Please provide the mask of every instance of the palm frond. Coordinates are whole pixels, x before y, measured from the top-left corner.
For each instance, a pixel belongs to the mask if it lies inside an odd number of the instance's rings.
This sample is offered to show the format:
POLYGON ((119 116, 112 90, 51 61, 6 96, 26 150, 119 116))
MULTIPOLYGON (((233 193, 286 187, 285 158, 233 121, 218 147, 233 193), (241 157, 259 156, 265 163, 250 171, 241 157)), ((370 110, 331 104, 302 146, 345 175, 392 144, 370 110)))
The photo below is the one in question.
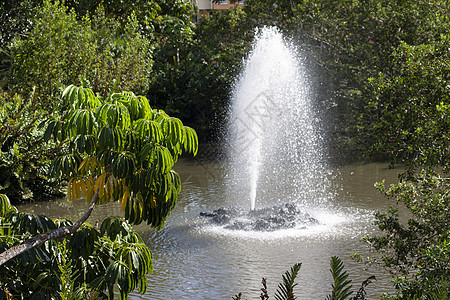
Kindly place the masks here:
POLYGON ((283 282, 279 284, 275 295, 275 299, 278 300, 294 300, 295 298, 293 291, 294 288, 297 284, 294 283, 295 279, 296 278, 301 267, 301 263, 298 263, 291 267, 290 271, 286 271, 284 276, 282 276, 283 282))
POLYGON ((331 267, 330 271, 332 274, 334 282, 332 285, 332 294, 327 296, 326 300, 343 300, 348 299, 352 292, 350 290, 352 287, 350 278, 348 279, 349 274, 344 269, 343 263, 339 257, 333 256, 330 262, 330 267, 331 267))

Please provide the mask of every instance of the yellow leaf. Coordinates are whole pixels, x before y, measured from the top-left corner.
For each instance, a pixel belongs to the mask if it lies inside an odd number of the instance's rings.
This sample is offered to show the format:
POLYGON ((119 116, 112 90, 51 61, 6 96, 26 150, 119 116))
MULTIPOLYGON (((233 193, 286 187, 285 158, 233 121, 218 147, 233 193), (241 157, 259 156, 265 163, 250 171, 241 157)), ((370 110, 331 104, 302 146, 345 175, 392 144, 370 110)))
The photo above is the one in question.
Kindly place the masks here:
POLYGON ((89 186, 88 185, 87 191, 86 200, 88 204, 89 204, 93 197, 96 191, 97 190, 94 190, 95 181, 93 177, 89 176, 88 178, 88 182, 89 186))
POLYGON ((122 211, 125 211, 126 205, 126 203, 130 195, 130 192, 128 188, 126 187, 125 186, 125 191, 124 191, 122 199, 121 206, 122 211))
POLYGON ((105 186, 107 198, 105 199, 108 201, 110 201, 112 197, 113 184, 112 180, 112 176, 109 176, 106 183, 106 186, 105 186))
POLYGON ((78 168, 78 170, 80 173, 83 169, 84 172, 86 172, 85 167, 86 164, 89 159, 89 156, 88 158, 84 159, 80 164, 78 168))
POLYGON ((107 175, 105 172, 104 174, 100 175, 97 179, 95 183, 94 190, 97 191, 98 189, 99 193, 99 198, 103 198, 105 194, 105 179, 107 175))
POLYGON ((87 187, 86 178, 84 177, 81 179, 80 186, 81 195, 86 198, 87 194, 87 187))
POLYGON ((70 179, 70 180, 67 187, 67 196, 69 201, 72 201, 73 197, 72 196, 72 185, 74 178, 70 179))
POLYGON ((78 200, 80 197, 80 183, 78 179, 76 179, 73 181, 72 188, 73 194, 73 198, 74 200, 78 200))

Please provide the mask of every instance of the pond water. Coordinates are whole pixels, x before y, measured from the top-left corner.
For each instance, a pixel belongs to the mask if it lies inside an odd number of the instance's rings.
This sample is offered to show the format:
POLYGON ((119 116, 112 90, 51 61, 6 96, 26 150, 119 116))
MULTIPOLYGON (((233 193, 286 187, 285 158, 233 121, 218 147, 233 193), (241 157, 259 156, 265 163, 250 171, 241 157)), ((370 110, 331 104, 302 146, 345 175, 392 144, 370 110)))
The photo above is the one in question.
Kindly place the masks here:
MULTIPOLYGON (((193 159, 181 159, 175 166, 183 182, 178 204, 169 217, 163 229, 158 231, 142 225, 134 227, 143 237, 153 254, 154 272, 149 276, 147 293, 143 295, 133 293, 130 299, 230 299, 241 291, 244 299, 259 299, 262 277, 267 278, 269 294, 272 298, 283 273, 297 262, 302 262, 296 293, 297 299, 324 299, 331 289, 332 281, 329 266, 330 256, 340 256, 353 282, 354 290, 358 289, 362 281, 374 274, 378 280, 367 287, 368 299, 378 299, 381 293, 393 291, 389 275, 382 268, 364 271, 361 263, 354 262, 349 255, 358 251, 363 256, 374 255, 360 240, 364 235, 375 233, 373 213, 379 210, 385 211, 391 203, 373 187, 374 182, 386 179, 387 184, 396 182, 399 169, 388 169, 387 164, 377 164, 349 165, 333 168, 327 175, 334 190, 334 195, 328 210, 321 209, 308 211, 320 221, 319 225, 306 228, 294 228, 271 232, 240 231, 226 230, 210 223, 210 219, 199 217, 200 212, 211 211, 228 204, 222 162, 203 162, 193 159)), ((81 201, 73 204, 64 199, 57 201, 23 205, 21 209, 30 212, 44 214, 53 217, 64 217, 74 220, 81 216, 87 205, 81 201)), ((93 223, 110 215, 122 215, 117 204, 109 204, 95 209, 89 221, 93 223)))

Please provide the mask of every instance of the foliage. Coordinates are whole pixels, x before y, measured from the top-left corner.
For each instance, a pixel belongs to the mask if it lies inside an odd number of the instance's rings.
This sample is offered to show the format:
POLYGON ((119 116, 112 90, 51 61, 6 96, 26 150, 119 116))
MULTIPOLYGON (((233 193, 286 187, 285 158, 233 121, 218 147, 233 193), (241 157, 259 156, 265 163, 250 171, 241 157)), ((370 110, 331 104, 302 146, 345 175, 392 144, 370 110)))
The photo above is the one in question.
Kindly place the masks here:
POLYGON ((44 112, 35 106, 33 95, 26 99, 17 94, 11 95, 3 91, 0 96, 0 192, 9 195, 10 199, 16 201, 31 197, 39 198, 53 194, 59 194, 57 187, 57 181, 48 177, 48 168, 51 156, 50 150, 51 144, 43 142, 43 130, 36 129, 39 122, 45 115, 44 112))
POLYGON ((448 241, 449 216, 448 212, 449 200, 448 193, 449 133, 448 104, 449 100, 448 53, 449 39, 448 35, 449 23, 448 4, 443 1, 420 2, 404 1, 397 7, 389 1, 380 6, 372 7, 381 13, 374 19, 380 27, 368 26, 374 37, 373 51, 377 56, 374 69, 379 73, 368 77, 363 83, 364 99, 356 117, 355 129, 364 134, 358 137, 360 145, 365 145, 371 156, 390 159, 392 164, 405 163, 407 170, 399 179, 399 183, 386 188, 380 183, 377 187, 396 203, 406 206, 410 214, 408 222, 401 222, 397 210, 391 208, 387 213, 376 213, 376 223, 383 234, 382 236, 366 237, 366 241, 380 254, 383 265, 388 268, 396 279, 397 297, 401 299, 424 299, 440 290, 446 299, 448 291, 448 271, 436 266, 449 259, 444 256, 431 254, 448 241), (430 263, 430 257, 436 258, 437 265, 430 263))
POLYGON ((155 35, 168 35, 167 31, 182 31, 178 26, 189 25, 192 16, 194 12, 194 8, 191 1, 177 0, 156 0, 150 1, 142 0, 132 1, 110 0, 106 1, 94 0, 66 0, 65 5, 74 9, 79 18, 89 15, 95 15, 99 6, 103 6, 107 16, 117 19, 122 25, 127 23, 128 16, 134 14, 138 22, 140 33, 149 40, 158 39, 155 35))
POLYGON ((289 300, 293 300, 295 299, 294 294, 294 288, 297 284, 294 283, 295 279, 296 278, 301 267, 301 263, 298 263, 291 267, 290 272, 288 271, 285 272, 285 275, 282 276, 283 282, 278 285, 278 287, 277 291, 275 295, 275 299, 280 300, 284 299, 289 300))
POLYGON ((386 189, 382 183, 378 184, 378 188, 393 200, 406 206, 412 215, 406 225, 399 221, 398 210, 391 208, 387 213, 376 213, 376 223, 383 234, 382 236, 374 236, 365 238, 376 251, 381 254, 381 259, 385 267, 389 269, 396 278, 398 291, 400 299, 413 299, 412 295, 416 294, 421 299, 419 295, 432 294, 437 288, 442 289, 448 293, 449 289, 448 251, 450 216, 448 209, 450 205, 448 173, 444 173, 444 177, 431 169, 424 169, 417 175, 404 180, 386 189))
MULTIPOLYGON (((449 234, 450 216, 448 212, 449 203, 449 150, 450 142, 448 134, 450 128, 449 113, 449 89, 448 66, 450 59, 448 52, 449 34, 437 32, 433 41, 418 45, 401 44, 394 52, 395 65, 392 69, 390 76, 382 75, 369 81, 377 99, 369 103, 368 107, 374 115, 378 113, 379 123, 371 125, 371 135, 376 137, 377 142, 372 151, 380 153, 387 153, 392 159, 392 164, 407 161, 407 170, 402 176, 398 184, 386 188, 380 183, 378 188, 397 203, 406 206, 411 215, 406 225, 400 222, 398 212, 392 208, 386 213, 376 215, 378 226, 385 236, 377 237, 367 237, 366 240, 380 253, 383 263, 394 275, 397 281, 398 297, 402 299, 419 299, 440 291, 447 297, 449 270, 441 268, 430 262, 430 257, 435 257, 437 264, 448 261, 448 257, 432 254, 448 242, 449 234)), ((449 27, 448 15, 440 15, 438 10, 434 21, 441 22, 436 31, 449 27)))
POLYGON ((130 92, 114 93, 104 99, 95 96, 92 90, 74 86, 70 86, 65 89, 63 96, 67 110, 64 115, 55 117, 46 122, 45 140, 49 140, 52 136, 56 143, 69 146, 67 151, 54 159, 51 173, 55 176, 71 178, 68 185, 68 199, 76 200, 83 196, 89 203, 97 189, 99 192, 100 204, 111 201, 119 201, 128 221, 134 225, 145 221, 155 227, 161 228, 170 211, 174 208, 180 188, 180 178, 172 168, 177 159, 184 151, 197 154, 197 137, 194 130, 185 126, 178 118, 169 117, 163 110, 151 109, 145 97, 137 96, 130 92))
POLYGON ((155 1, 130 1, 110 0, 106 1, 96 0, 65 0, 64 3, 66 6, 74 10, 80 18, 81 18, 89 14, 94 15, 99 6, 103 6, 107 15, 125 19, 126 22, 126 17, 134 13, 141 19, 145 17, 145 15, 151 16, 155 15, 158 10, 158 7, 155 1))
POLYGON ((331 295, 328 295, 326 299, 329 300, 341 300, 348 299, 352 292, 349 290, 353 287, 350 285, 351 281, 348 277, 350 275, 345 271, 343 271, 344 267, 343 263, 337 256, 332 256, 330 264, 331 268, 330 271, 333 277, 334 283, 332 286, 332 291, 331 295))
MULTIPOLYGON (((411 97, 398 97, 397 93, 423 95, 417 88, 427 81, 429 86, 421 90, 438 94, 431 102, 438 105, 440 96, 448 84, 439 79, 448 65, 448 53, 416 55, 411 55, 410 59, 417 61, 416 68, 423 69, 424 80, 419 76, 413 76, 423 83, 413 83, 411 90, 406 81, 401 82, 383 95, 382 102, 377 96, 378 88, 384 89, 379 85, 372 85, 373 81, 368 79, 381 76, 385 82, 394 82, 404 76, 396 70, 402 70, 404 63, 397 58, 404 44, 417 49, 431 47, 435 44, 449 44, 442 41, 441 35, 448 35, 448 3, 444 1, 398 1, 392 0, 382 1, 372 0, 350 1, 310 1, 294 0, 281 2, 273 0, 247 0, 245 8, 250 24, 259 24, 276 25, 297 41, 309 59, 309 68, 317 82, 315 90, 320 102, 320 108, 326 111, 328 118, 334 120, 329 129, 338 149, 388 159, 391 153, 384 152, 383 146, 373 149, 380 136, 382 141, 395 134, 398 128, 390 125, 389 120, 379 120, 385 111, 389 116, 398 116, 403 120, 400 109, 411 101, 411 97), (435 66, 437 73, 437 80, 431 81, 433 63, 439 63, 435 66), (379 111, 384 102, 383 112, 379 111), (378 105, 378 110, 372 107, 378 105), (394 112, 387 111, 395 108, 394 112)), ((400 128, 400 130, 413 130, 414 128, 400 128)), ((418 111, 424 107, 418 106, 418 111)))
POLYGON ((352 298, 353 291, 351 291, 352 285, 351 286, 352 280, 348 279, 349 275, 344 269, 343 263, 339 257, 333 256, 330 262, 330 271, 333 277, 334 282, 332 285, 332 290, 331 294, 326 297, 327 300, 342 300, 346 299, 359 300, 364 300, 367 293, 365 290, 368 285, 371 284, 373 280, 376 280, 375 276, 371 276, 364 281, 362 283, 359 289, 352 298))
POLYGON ((243 24, 247 15, 240 9, 236 8, 225 11, 213 12, 211 17, 201 19, 196 25, 193 36, 188 40, 182 43, 176 43, 177 47, 172 44, 164 43, 155 52, 155 78, 148 93, 151 103, 159 107, 164 107, 167 112, 175 116, 182 117, 185 122, 196 129, 201 139, 208 141, 214 140, 220 133, 226 121, 229 100, 234 79, 238 72, 243 57, 249 48, 251 39, 253 35, 253 30, 248 30, 243 24))
MULTIPOLYGON (((179 175, 171 169, 178 157, 184 152, 197 153, 197 137, 194 130, 184 126, 180 120, 169 116, 160 110, 152 110, 146 98, 129 92, 113 93, 105 99, 96 96, 92 90, 73 86, 68 86, 62 96, 66 108, 62 114, 52 114, 49 120, 42 122, 38 128, 46 128, 41 137, 46 141, 53 140, 56 154, 51 169, 51 175, 70 179, 67 193, 70 201, 85 197, 89 203, 96 193, 99 197, 98 204, 113 201, 119 201, 128 221, 135 224, 145 221, 155 227, 161 228, 167 216, 175 205, 180 188, 179 175)), ((2 296, 60 298, 62 294, 74 297, 106 297, 113 298, 114 286, 118 288, 121 299, 126 299, 128 294, 138 286, 140 294, 146 291, 146 275, 152 271, 151 254, 141 239, 131 228, 126 221, 116 218, 106 218, 98 230, 85 222, 78 231, 66 239, 47 239, 43 244, 21 254, 0 267, 2 271, 0 282, 4 290, 0 291, 2 296)), ((0 252, 41 233, 72 225, 69 220, 51 220, 47 217, 21 213, 11 206, 6 196, 2 196, 0 222, 1 237, 0 252)))
POLYGON ((438 242, 433 246, 422 250, 419 259, 419 269, 415 277, 409 280, 407 277, 397 277, 395 283, 397 288, 402 294, 396 298, 401 299, 449 299, 450 295, 450 272, 447 270, 450 263, 450 257, 449 253, 450 247, 448 232, 446 239, 438 242))
MULTIPOLYGON (((352 297, 351 285, 352 280, 348 279, 348 273, 344 269, 344 265, 339 257, 333 256, 330 261, 330 271, 333 277, 334 283, 332 286, 332 291, 331 295, 328 295, 326 299, 333 300, 344 300, 348 299, 357 300, 364 300, 366 294, 365 289, 375 278, 373 275, 363 282, 358 292, 352 297)), ((296 263, 290 270, 286 271, 282 278, 282 282, 279 284, 274 298, 278 300, 292 300, 296 299, 294 292, 294 288, 298 284, 294 282, 301 268, 301 263, 296 263)), ((265 278, 262 278, 262 282, 263 288, 261 288, 262 293, 260 297, 262 300, 269 299, 267 288, 267 283, 265 278)), ((236 300, 241 299, 243 293, 240 293, 231 298, 236 300)))
POLYGON ((403 43, 397 48, 394 54, 396 64, 391 71, 392 75, 388 76, 381 74, 376 78, 370 80, 371 87, 374 91, 376 98, 367 106, 372 114, 378 118, 379 122, 371 125, 371 136, 376 137, 377 143, 374 147, 373 152, 386 153, 396 161, 407 160, 412 167, 424 165, 435 166, 447 166, 449 161, 450 138, 448 134, 450 130, 449 110, 450 96, 450 89, 448 73, 448 66, 450 62, 448 47, 450 43, 450 35, 444 33, 433 43, 414 46, 403 43))
MULTIPOLYGON (((130 225, 120 218, 111 217, 104 220, 98 229, 86 223, 73 235, 65 239, 47 241, 43 246, 37 247, 9 261, 1 267, 0 284, 0 298, 9 297, 39 299, 43 298, 54 299, 77 299, 95 296, 99 298, 114 298, 114 285, 118 287, 120 299, 127 299, 128 294, 139 286, 139 293, 145 293, 146 287, 146 275, 152 272, 151 254, 139 235, 133 231, 130 225)), ((28 214, 20 212, 10 204, 6 196, 0 195, 0 252, 15 244, 37 234, 66 225, 72 225, 69 220, 52 220, 44 216, 28 214)))
POLYGON ((71 83, 82 83, 92 88, 97 92, 110 88, 113 81, 117 81, 118 88, 141 92, 147 88, 149 80, 149 73, 152 64, 151 55, 151 45, 139 32, 136 18, 132 14, 122 28, 116 19, 106 16, 101 7, 92 18, 86 16, 77 21, 77 15, 71 10, 67 11, 67 7, 57 1, 45 1, 43 6, 32 19, 33 27, 29 33, 22 37, 18 36, 9 44, 10 67, 8 71, 8 88, 27 94, 35 86, 35 94, 46 107, 57 105, 56 97, 59 93, 58 89, 71 83))
POLYGON ((0 49, 4 47, 8 43, 16 36, 22 34, 30 30, 32 26, 30 20, 42 2, 41 0, 18 0, 14 1, 0 1, 0 49))
POLYGON ((232 297, 233 300, 241 300, 242 293, 238 293, 238 294, 232 297))

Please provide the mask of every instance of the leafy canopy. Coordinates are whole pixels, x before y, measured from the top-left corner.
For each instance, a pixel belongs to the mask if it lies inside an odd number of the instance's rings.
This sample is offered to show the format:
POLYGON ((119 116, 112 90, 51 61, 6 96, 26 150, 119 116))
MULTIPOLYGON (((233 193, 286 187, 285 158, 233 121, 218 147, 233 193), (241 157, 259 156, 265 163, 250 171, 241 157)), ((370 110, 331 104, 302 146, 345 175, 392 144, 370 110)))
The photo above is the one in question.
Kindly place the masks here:
POLYGON ((111 83, 116 81, 120 90, 129 90, 141 93, 147 90, 150 79, 150 71, 152 67, 152 42, 141 34, 137 17, 130 13, 123 24, 113 16, 107 16, 103 7, 99 6, 93 15, 80 18, 61 1, 53 1, 45 0, 43 5, 29 21, 33 25, 25 35, 17 35, 7 46, 8 54, 5 59, 8 63, 0 71, 1 75, 5 75, 5 83, 8 88, 26 95, 34 88, 36 94, 44 108, 52 109, 57 101, 53 101, 65 86, 74 83, 90 87, 96 92, 102 92, 111 88, 111 83))
POLYGON ((0 193, 7 194, 10 200, 14 202, 32 197, 38 199, 44 196, 55 195, 61 197, 57 189, 58 183, 57 181, 48 177, 48 166, 51 156, 50 151, 51 147, 51 143, 43 143, 43 130, 38 130, 37 126, 45 116, 46 112, 36 106, 34 102, 35 98, 32 96, 25 98, 20 95, 0 91, 0 193))
MULTIPOLYGON (((73 235, 63 239, 55 239, 47 240, 44 244, 31 249, 10 260, 0 267, 0 299, 11 297, 18 299, 28 298, 35 299, 82 299, 90 298, 95 293, 99 299, 114 299, 115 285, 119 293, 120 299, 126 299, 131 291, 138 288, 141 295, 145 293, 147 286, 147 274, 151 273, 153 268, 150 251, 141 238, 124 219, 109 217, 102 222, 100 228, 96 228, 85 222, 73 235)), ((67 226, 73 226, 72 222, 67 220, 52 220, 47 217, 20 212, 10 204, 9 199, 4 195, 0 193, 0 253, 22 241, 34 236, 67 226)))
POLYGON ((100 204, 112 201, 119 201, 128 221, 133 224, 138 224, 144 221, 156 228, 161 228, 170 211, 174 208, 181 185, 179 176, 172 168, 178 157, 185 151, 196 155, 198 147, 197 135, 193 129, 183 125, 179 119, 168 116, 164 111, 150 108, 147 98, 129 92, 113 93, 105 99, 99 98, 89 89, 71 85, 64 90, 63 97, 67 109, 65 113, 45 122, 46 127, 45 140, 53 138, 57 144, 67 146, 66 150, 54 160, 51 169, 52 175, 70 178, 67 195, 70 201, 84 197, 89 203, 97 190, 100 204))

